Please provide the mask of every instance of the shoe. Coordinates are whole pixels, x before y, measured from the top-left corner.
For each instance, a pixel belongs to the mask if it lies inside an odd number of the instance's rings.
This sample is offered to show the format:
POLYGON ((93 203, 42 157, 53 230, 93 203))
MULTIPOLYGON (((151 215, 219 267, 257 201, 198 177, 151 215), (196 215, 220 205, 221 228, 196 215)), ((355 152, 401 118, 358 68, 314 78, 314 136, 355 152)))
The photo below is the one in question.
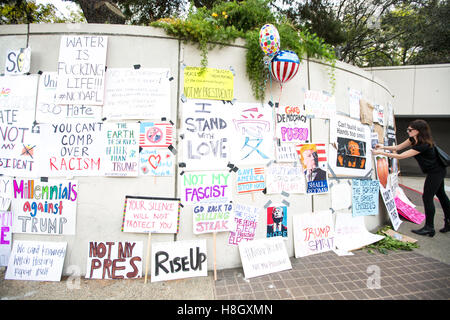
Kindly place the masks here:
POLYGON ((423 228, 416 230, 410 230, 414 233, 420 235, 427 235, 431 237, 433 237, 435 234, 435 232, 434 228, 428 227, 429 226, 424 226, 423 228))
POLYGON ((448 232, 449 230, 450 232, 450 219, 446 219, 445 218, 444 223, 445 221, 444 228, 440 229, 439 232, 444 233, 448 232))

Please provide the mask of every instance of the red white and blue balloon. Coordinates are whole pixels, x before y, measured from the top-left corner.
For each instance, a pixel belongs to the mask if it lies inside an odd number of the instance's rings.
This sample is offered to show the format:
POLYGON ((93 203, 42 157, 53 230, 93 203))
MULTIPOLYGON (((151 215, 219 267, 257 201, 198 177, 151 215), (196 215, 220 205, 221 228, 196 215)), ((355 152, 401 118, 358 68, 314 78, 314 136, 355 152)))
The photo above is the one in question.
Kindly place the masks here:
POLYGON ((292 51, 286 50, 282 50, 273 58, 270 64, 270 70, 272 75, 275 80, 281 83, 285 83, 295 77, 299 69, 300 61, 296 53, 292 51))
POLYGON ((277 29, 271 24, 265 24, 260 30, 259 38, 260 46, 263 51, 266 55, 271 56, 275 55, 280 49, 280 37, 277 29))

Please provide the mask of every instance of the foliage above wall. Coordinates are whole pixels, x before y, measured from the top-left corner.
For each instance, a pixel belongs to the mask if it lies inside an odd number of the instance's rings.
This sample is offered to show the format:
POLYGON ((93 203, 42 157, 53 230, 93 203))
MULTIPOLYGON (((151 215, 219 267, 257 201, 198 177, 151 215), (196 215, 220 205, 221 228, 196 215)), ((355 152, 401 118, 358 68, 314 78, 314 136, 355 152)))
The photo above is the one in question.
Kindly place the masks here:
POLYGON ((161 19, 150 24, 151 26, 163 28, 168 34, 198 45, 202 55, 201 66, 206 67, 208 63, 208 51, 218 45, 230 44, 239 38, 245 39, 247 51, 246 56, 246 71, 252 86, 254 97, 259 100, 264 100, 266 84, 269 77, 268 65, 264 63, 264 53, 259 46, 259 32, 261 27, 268 23, 273 24, 278 30, 281 41, 281 50, 293 50, 301 59, 306 56, 319 59, 323 59, 331 65, 330 80, 334 89, 334 66, 336 59, 334 51, 330 45, 324 43, 322 39, 306 30, 298 29, 286 18, 278 15, 271 11, 268 0, 249 0, 240 2, 219 2, 210 9, 205 7, 196 9, 192 4, 186 18, 171 18, 161 19))

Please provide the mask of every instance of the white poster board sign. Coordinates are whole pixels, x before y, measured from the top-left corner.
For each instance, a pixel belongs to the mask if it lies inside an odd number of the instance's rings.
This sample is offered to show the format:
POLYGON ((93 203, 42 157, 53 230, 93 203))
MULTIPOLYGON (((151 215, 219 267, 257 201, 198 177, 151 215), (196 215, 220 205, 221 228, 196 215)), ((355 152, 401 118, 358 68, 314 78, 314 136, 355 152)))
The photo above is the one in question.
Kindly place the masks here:
POLYGON ((196 234, 210 233, 231 231, 234 226, 234 216, 233 205, 230 203, 226 203, 224 204, 217 204, 199 205, 194 207, 193 212, 193 233, 196 234))
POLYGON ((345 182, 343 183, 335 183, 331 186, 330 190, 331 196, 331 202, 333 210, 347 209, 348 208, 352 205, 352 186, 345 182))
POLYGON ((31 48, 21 48, 17 50, 11 50, 7 51, 6 55, 5 70, 5 75, 18 75, 27 73, 30 71, 31 59, 31 48))
POLYGON ((302 107, 296 106, 288 106, 282 107, 280 106, 277 111, 276 118, 276 137, 279 138, 281 143, 298 143, 305 142, 310 140, 310 120, 306 118, 305 112, 304 112, 302 107))
POLYGON ((0 209, 1 211, 5 211, 9 210, 12 196, 12 178, 10 177, 4 176, 0 176, 0 209))
POLYGON ((239 251, 244 271, 245 278, 251 278, 292 269, 292 266, 282 237, 273 237, 271 238, 254 240, 247 242, 241 242, 239 245, 239 251))
POLYGON ((61 242, 27 241, 19 240, 15 240, 14 242, 5 276, 5 280, 22 280, 45 281, 60 281, 66 252, 67 242, 61 242))
POLYGON ((316 118, 321 118, 328 119, 332 118, 336 113, 336 106, 335 97, 329 93, 323 91, 311 90, 307 90, 304 94, 304 103, 306 115, 316 118))
POLYGON ((212 203, 224 203, 232 201, 232 195, 233 191, 231 186, 232 184, 231 173, 227 171, 196 171, 194 172, 186 172, 179 178, 179 185, 181 189, 180 196, 181 194, 181 202, 186 205, 190 205, 212 203))
POLYGON ((167 68, 141 68, 137 69, 123 68, 108 68, 106 75, 105 102, 103 109, 103 116, 110 120, 139 119, 159 120, 164 117, 170 120, 171 116, 170 95, 170 70, 167 68))
POLYGON ((78 181, 74 180, 62 180, 60 179, 43 182, 39 180, 33 180, 15 179, 13 182, 13 195, 11 208, 13 212, 13 233, 24 233, 54 235, 74 235, 76 230, 76 212, 78 196, 78 181))
POLYGON ((12 211, 6 211, 0 210, 0 266, 7 266, 10 255, 12 242, 12 211))
POLYGON ((360 120, 360 100, 362 97, 362 92, 359 90, 348 88, 349 104, 349 113, 350 117, 355 119, 360 120))
POLYGON ((96 105, 103 105, 104 101, 105 76, 107 45, 108 37, 96 35, 63 35, 61 38, 58 62, 57 66, 58 78, 56 93, 56 100, 57 104, 73 104, 96 105))
POLYGON ((298 165, 286 164, 277 164, 272 164, 266 168, 266 182, 267 194, 281 194, 283 191, 289 193, 306 193, 306 182, 305 175, 302 168, 298 165))
POLYGON ((86 273, 85 278, 90 279, 129 279, 140 278, 142 275, 142 263, 143 245, 142 241, 133 242, 129 241, 112 242, 110 241, 90 241, 88 244, 88 255, 86 267, 86 273))
POLYGON ((312 213, 297 214, 293 216, 294 241, 295 257, 297 258, 324 252, 334 249, 334 226, 332 214, 330 210, 316 212, 312 213))
POLYGON ((151 282, 155 282, 194 277, 207 276, 207 259, 206 240, 189 240, 187 241, 165 242, 156 242, 152 243, 151 276, 151 282))

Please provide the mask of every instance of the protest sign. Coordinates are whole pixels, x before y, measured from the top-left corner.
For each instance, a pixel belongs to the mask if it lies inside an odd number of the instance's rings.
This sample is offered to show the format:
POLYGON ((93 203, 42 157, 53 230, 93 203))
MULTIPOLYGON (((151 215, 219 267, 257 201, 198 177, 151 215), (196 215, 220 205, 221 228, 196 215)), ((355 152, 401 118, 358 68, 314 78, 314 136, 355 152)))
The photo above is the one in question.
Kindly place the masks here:
POLYGON ((287 218, 287 206, 277 206, 275 207, 267 207, 267 238, 274 237, 281 237, 286 238, 288 237, 287 218))
POLYGON ((379 125, 384 126, 384 106, 378 104, 374 104, 373 117, 373 119, 374 123, 378 123, 379 125))
POLYGON ((272 164, 266 168, 266 180, 267 194, 281 194, 283 191, 289 193, 306 193, 306 186, 305 175, 301 167, 296 165, 288 164, 277 164, 272 164))
POLYGON ((182 127, 184 136, 182 142, 182 157, 183 161, 186 165, 186 170, 208 170, 225 168, 230 159, 230 148, 231 138, 233 134, 230 117, 231 113, 227 106, 226 108, 221 101, 205 100, 189 100, 183 104, 183 112, 182 127))
POLYGON ((12 196, 12 177, 0 176, 0 210, 3 211, 7 211, 9 210, 12 196))
POLYGON ((343 183, 335 183, 330 186, 331 202, 331 206, 333 210, 348 209, 352 204, 351 192, 352 186, 345 182, 343 183))
POLYGON ((310 213, 298 214, 293 215, 294 245, 296 259, 297 258, 324 252, 334 249, 334 227, 333 218, 330 210, 329 210, 310 213))
POLYGON ((208 99, 230 101, 234 99, 234 76, 232 72, 233 71, 220 69, 195 67, 188 66, 184 68, 184 96, 189 99, 208 99))
POLYGON ((179 199, 169 198, 142 197, 134 196, 126 196, 125 203, 122 230, 123 232, 152 233, 177 233, 178 228, 179 206, 179 199))
POLYGON ((11 250, 12 236, 12 212, 0 210, 0 266, 7 266, 11 250))
POLYGON ((373 124, 373 110, 374 108, 372 104, 365 100, 361 98, 359 101, 360 109, 360 119, 361 123, 371 125, 373 124))
POLYGON ((226 203, 222 204, 217 204, 199 205, 194 207, 193 212, 193 230, 194 234, 198 234, 220 232, 231 231, 234 223, 234 216, 233 205, 230 203, 226 203))
POLYGON ((173 153, 168 149, 160 148, 153 148, 143 147, 140 152, 139 155, 140 168, 139 175, 144 176, 146 175, 151 176, 166 177, 175 175, 175 157, 173 153))
POLYGON ((41 165, 42 171, 42 175, 47 176, 100 176, 104 175, 104 168, 103 159, 105 155, 104 132, 103 122, 63 122, 51 124, 41 124, 41 140, 47 142, 42 145, 42 161, 41 165))
POLYGON ((398 197, 396 196, 394 199, 395 203, 398 213, 404 217, 405 218, 417 224, 421 224, 425 218, 425 215, 414 208, 410 206, 404 202, 398 197))
POLYGON ((387 157, 383 156, 378 156, 375 158, 376 162, 376 173, 379 180, 380 187, 380 191, 389 217, 395 231, 397 231, 399 227, 402 222, 399 217, 395 202, 394 195, 388 178, 389 172, 388 166, 387 157))
POLYGON ((237 188, 237 194, 243 194, 251 192, 261 191, 265 189, 266 185, 265 183, 264 172, 265 171, 264 167, 257 167, 253 168, 240 168, 237 172, 237 178, 236 182, 237 188))
POLYGON ((336 111, 336 106, 335 97, 329 93, 324 91, 306 90, 304 94, 304 103, 306 115, 311 117, 318 118, 330 119, 335 115, 336 111))
POLYGON ((348 88, 349 104, 349 114, 350 118, 354 118, 355 119, 360 120, 360 100, 362 97, 362 92, 359 90, 348 88))
POLYGON ((292 142, 296 143, 307 142, 310 140, 310 121, 306 117, 302 107, 294 106, 287 106, 285 107, 279 107, 277 111, 276 118, 276 135, 280 140, 280 142, 292 142))
POLYGON ((74 104, 97 105, 103 105, 104 99, 105 76, 107 44, 108 37, 95 35, 63 35, 61 38, 58 62, 57 66, 58 78, 56 93, 56 100, 57 104, 74 104))
POLYGON ((345 212, 337 212, 336 217, 334 233, 335 238, 334 242, 337 248, 344 251, 348 251, 355 250, 379 241, 383 239, 384 236, 373 234, 366 229, 364 220, 364 216, 353 217, 352 214, 345 212))
POLYGON ((163 242, 157 242, 152 244, 151 275, 151 282, 171 280, 194 277, 207 276, 207 259, 206 240, 191 240, 189 241, 163 242))
POLYGON ((246 279, 292 269, 292 267, 283 239, 275 236, 274 238, 260 239, 247 242, 241 242, 239 245, 239 250, 245 277, 246 279))
POLYGON ((34 75, 26 76, 18 75, 0 77, 0 86, 1 90, 0 99, 0 174, 12 176, 20 176, 27 177, 36 176, 39 171, 39 157, 40 151, 38 127, 33 125, 34 119, 37 86, 38 82, 38 77, 34 75))
POLYGON ((90 241, 88 244, 88 254, 85 279, 129 279, 140 278, 142 275, 142 265, 143 243, 140 241, 135 242, 127 241, 112 242, 100 241, 90 241))
POLYGON ((296 148, 303 171, 306 179, 307 187, 306 193, 309 194, 328 193, 327 166, 327 158, 326 145, 322 143, 309 144, 302 144, 296 145, 296 148))
POLYGON ((330 143, 335 143, 336 147, 329 147, 329 155, 330 159, 329 164, 334 173, 338 176, 358 176, 362 177, 367 175, 371 171, 372 167, 371 151, 370 146, 371 140, 371 131, 369 126, 361 124, 359 121, 343 116, 336 116, 331 120, 330 129, 330 143))
POLYGON ((52 242, 15 240, 14 242, 5 276, 5 280, 22 280, 45 281, 60 281, 65 257, 66 254, 67 242, 52 242))
POLYGON ((379 210, 379 181, 375 180, 357 179, 352 179, 352 190, 351 194, 352 196, 352 213, 354 217, 359 216, 373 215, 377 215, 379 210))
POLYGON ((139 119, 145 119, 156 120, 164 117, 170 119, 172 115, 170 101, 170 70, 167 68, 141 68, 137 69, 125 68, 108 68, 106 73, 105 94, 105 100, 103 108, 103 116, 110 120, 139 119))
POLYGON ((185 172, 180 179, 182 202, 187 205, 194 204, 217 203, 222 203, 232 201, 231 178, 231 173, 226 171, 198 171, 196 172, 185 172))
POLYGON ((274 110, 268 105, 264 105, 255 103, 236 103, 232 108, 232 112, 233 131, 231 135, 233 142, 231 145, 232 153, 231 157, 233 163, 245 165, 264 165, 275 158, 273 138, 274 134, 272 111, 274 110))
POLYGON ((167 122, 162 122, 158 123, 152 122, 140 122, 139 141, 139 146, 143 147, 162 148, 166 148, 170 146, 175 141, 173 136, 175 131, 174 127, 171 123, 167 122))
POLYGON ((75 121, 84 119, 94 121, 100 121, 102 118, 102 106, 91 105, 61 104, 56 104, 56 89, 58 80, 58 76, 57 72, 43 72, 40 76, 39 81, 37 102, 36 103, 36 121, 39 123, 51 123, 74 120, 75 121))
POLYGON ((120 122, 114 123, 108 122, 103 124, 105 154, 103 158, 104 162, 104 172, 106 176, 138 176, 139 160, 139 146, 138 141, 139 123, 133 123, 120 122))
POLYGON ((38 180, 13 179, 13 195, 11 207, 13 212, 13 233, 24 233, 54 235, 74 235, 76 228, 76 212, 78 196, 78 181, 74 180, 53 180, 46 182, 38 180))
POLYGON ((17 50, 8 50, 6 54, 5 71, 5 75, 16 75, 25 74, 30 71, 31 59, 31 48, 27 47, 28 48, 21 48, 17 50))
POLYGON ((298 163, 299 159, 294 143, 281 143, 278 145, 277 143, 276 150, 276 161, 279 162, 291 162, 298 163))
POLYGON ((257 207, 251 206, 235 203, 233 203, 234 214, 235 224, 233 229, 230 233, 228 241, 228 244, 233 245, 238 245, 242 241, 252 241, 254 238, 261 208, 257 207))

